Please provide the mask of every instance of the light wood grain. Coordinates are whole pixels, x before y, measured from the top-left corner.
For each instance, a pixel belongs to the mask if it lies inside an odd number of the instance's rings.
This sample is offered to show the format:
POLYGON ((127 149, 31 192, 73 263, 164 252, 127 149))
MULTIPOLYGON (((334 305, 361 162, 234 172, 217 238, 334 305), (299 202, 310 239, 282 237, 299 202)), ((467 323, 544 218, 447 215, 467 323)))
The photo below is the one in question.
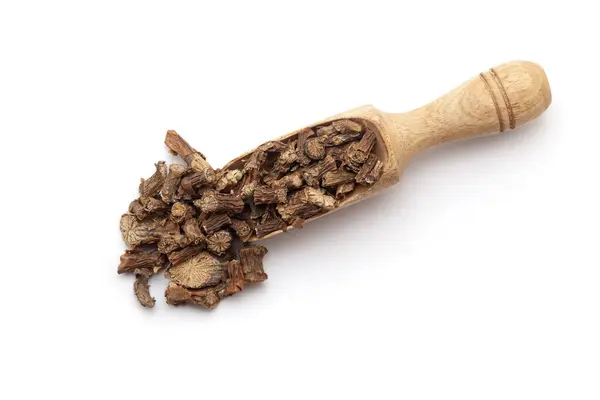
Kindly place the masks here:
MULTIPOLYGON (((425 149, 442 143, 509 131, 529 122, 543 113, 550 105, 552 98, 549 83, 544 70, 534 62, 516 61, 497 66, 472 78, 449 93, 422 107, 406 113, 385 113, 370 105, 347 111, 314 124, 317 125, 341 118, 359 118, 368 122, 369 128, 377 131, 379 138, 377 151, 384 164, 382 178, 371 187, 359 187, 335 209, 323 215, 317 216, 313 220, 329 214, 334 211, 358 202, 374 195, 397 183, 406 164, 413 155, 425 149)), ((228 163, 228 166, 239 165, 249 152, 228 163)), ((298 134, 297 130, 281 137, 277 140, 287 139, 298 134)), ((273 236, 283 231, 277 231, 261 239, 273 236)))

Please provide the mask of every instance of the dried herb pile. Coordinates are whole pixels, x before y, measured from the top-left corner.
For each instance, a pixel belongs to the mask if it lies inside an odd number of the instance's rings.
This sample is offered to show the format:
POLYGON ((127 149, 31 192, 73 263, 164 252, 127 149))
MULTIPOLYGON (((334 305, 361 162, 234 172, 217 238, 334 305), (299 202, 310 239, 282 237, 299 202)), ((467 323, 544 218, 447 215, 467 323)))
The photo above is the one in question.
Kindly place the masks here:
POLYGON ((202 153, 195 150, 174 131, 168 131, 165 143, 172 154, 180 156, 186 163, 167 166, 164 161, 157 162, 155 174, 139 184, 139 197, 130 203, 128 212, 121 217, 120 226, 123 238, 129 249, 121 257, 118 273, 131 273, 135 276, 134 293, 144 307, 153 307, 156 301, 149 293, 149 278, 165 268, 164 276, 170 280, 165 296, 168 305, 193 304, 205 308, 214 308, 224 298, 242 290, 245 284, 260 283, 268 278, 263 268, 263 258, 267 251, 266 247, 248 244, 251 239, 262 238, 273 232, 293 227, 300 228, 305 220, 330 211, 359 185, 371 186, 380 178, 383 164, 375 154, 376 134, 359 121, 343 119, 300 131, 297 136, 284 141, 273 141, 263 144, 239 163, 234 163, 223 169, 213 169, 202 153))

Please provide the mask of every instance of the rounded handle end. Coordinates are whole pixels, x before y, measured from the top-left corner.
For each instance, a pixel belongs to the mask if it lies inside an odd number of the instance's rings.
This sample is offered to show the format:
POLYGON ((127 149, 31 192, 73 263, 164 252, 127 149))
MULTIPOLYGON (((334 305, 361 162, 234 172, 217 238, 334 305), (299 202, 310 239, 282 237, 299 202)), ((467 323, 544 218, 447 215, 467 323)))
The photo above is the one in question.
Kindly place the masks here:
POLYGON ((547 76, 542 67, 535 63, 526 61, 515 61, 495 67, 484 73, 480 74, 481 79, 492 97, 496 111, 501 132, 509 129, 513 129, 541 115, 551 104, 552 96, 547 76))

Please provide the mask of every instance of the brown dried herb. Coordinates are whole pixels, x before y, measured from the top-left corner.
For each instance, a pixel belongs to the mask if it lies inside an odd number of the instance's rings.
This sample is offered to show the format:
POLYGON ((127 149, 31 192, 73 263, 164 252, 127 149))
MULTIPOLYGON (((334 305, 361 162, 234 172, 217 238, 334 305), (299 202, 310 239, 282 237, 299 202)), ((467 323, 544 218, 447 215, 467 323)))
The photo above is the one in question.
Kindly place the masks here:
POLYGON ((284 173, 288 171, 291 167, 297 160, 298 156, 295 142, 292 142, 281 152, 275 163, 273 170, 277 173, 284 173))
POLYGON ((200 228, 198 219, 193 218, 186 221, 183 227, 183 230, 186 236, 190 241, 192 243, 196 245, 206 245, 206 238, 202 232, 200 228))
POLYGON ((270 208, 263 214, 261 218, 259 223, 255 227, 256 236, 259 238, 263 237, 273 232, 284 229, 286 226, 282 219, 278 216, 274 209, 270 208))
POLYGON ((120 274, 134 271, 136 269, 144 269, 148 268, 157 271, 162 268, 166 267, 168 263, 165 257, 157 249, 155 245, 143 245, 130 250, 126 250, 124 254, 120 258, 120 262, 117 272, 120 274))
POLYGON ((315 135, 311 128, 305 128, 298 133, 297 138, 297 163, 302 166, 308 165, 311 161, 305 153, 304 151, 306 142, 309 137, 315 135))
POLYGON ((180 224, 194 217, 196 213, 195 209, 190 205, 183 202, 175 202, 171 208, 171 212, 170 216, 172 221, 176 223, 180 224))
POLYGON ((337 206, 336 199, 341 200, 353 193, 357 184, 372 185, 380 178, 383 166, 374 151, 377 141, 377 133, 358 120, 340 119, 316 127, 303 129, 295 137, 264 143, 242 160, 229 163, 224 169, 214 171, 202 154, 194 149, 174 131, 168 131, 165 141, 171 152, 182 157, 189 167, 175 164, 167 168, 164 162, 157 163, 155 174, 140 184, 140 197, 129 204, 129 213, 121 218, 121 231, 126 244, 131 248, 121 257, 118 272, 135 272, 134 292, 142 306, 151 307, 155 304, 149 292, 149 277, 161 268, 172 265, 164 274, 171 281, 165 293, 168 304, 192 304, 207 308, 214 308, 221 299, 243 290, 244 284, 264 281, 267 277, 263 269, 262 260, 267 251, 264 247, 243 245, 235 259, 233 240, 247 242, 290 227, 301 228, 306 220, 325 214, 337 206))
POLYGON ((224 212, 230 214, 236 214, 242 212, 244 207, 244 203, 242 199, 236 196, 217 192, 213 190, 210 190, 203 193, 201 199, 194 201, 194 205, 199 208, 203 212, 207 213, 224 212))
POLYGON ((178 234, 163 236, 158 243, 158 251, 164 254, 168 254, 174 251, 187 246, 190 244, 190 240, 184 235, 178 234))
POLYGON ((304 184, 302 177, 300 172, 295 171, 275 181, 271 182, 271 186, 275 188, 286 188, 292 190, 301 188, 304 184))
POLYGON ((213 178, 209 173, 208 175, 206 170, 201 172, 195 172, 185 176, 181 179, 180 188, 180 192, 185 195, 194 196, 198 194, 203 187, 210 185, 213 178))
POLYGON ((221 171, 217 178, 216 189, 218 191, 222 191, 229 188, 229 189, 235 185, 243 178, 244 174, 239 170, 235 169, 233 170, 225 171, 221 171))
POLYGON ((172 281, 187 288, 202 288, 212 286, 217 284, 223 280, 225 276, 225 265, 216 258, 207 252, 201 252, 201 253, 183 261, 178 264, 171 267, 165 272, 165 276, 172 281))
POLYGON ((170 203, 173 199, 176 193, 182 178, 186 171, 186 167, 180 164, 171 164, 169 167, 169 171, 166 179, 160 192, 161 199, 166 203, 170 203))
POLYGON ((244 242, 248 241, 248 240, 252 235, 252 229, 247 221, 231 218, 231 225, 234 230, 239 238, 244 242))
POLYGON ((184 261, 201 253, 205 247, 205 243, 201 243, 203 244, 186 246, 180 250, 171 252, 168 256, 168 259, 171 264, 176 265, 184 261))
POLYGON ((159 161, 156 165, 155 163, 156 171, 150 178, 146 179, 141 179, 141 182, 139 186, 139 192, 140 196, 146 196, 150 197, 158 195, 163 186, 164 183, 167 176, 167 169, 165 161, 159 161))
POLYGON ((227 270, 228 274, 228 277, 225 283, 225 287, 217 293, 219 298, 223 298, 234 294, 242 290, 244 286, 245 281, 243 269, 241 263, 237 260, 233 260, 228 262, 228 266, 227 270))
POLYGON ((168 130, 165 140, 166 147, 168 147, 172 154, 181 156, 191 169, 196 172, 204 172, 211 183, 214 179, 215 175, 213 169, 202 154, 193 149, 184 139, 173 130, 168 130))
POLYGON ((365 162, 356 176, 356 182, 360 184, 369 185, 373 184, 380 178, 382 171, 383 164, 378 159, 375 154, 371 154, 366 162, 365 162))
POLYGON ((255 204, 271 204, 282 203, 286 202, 287 190, 286 188, 276 188, 262 185, 256 187, 253 196, 255 204))
POLYGON ((328 172, 323 175, 322 182, 322 186, 327 187, 336 187, 343 184, 353 182, 356 174, 346 171, 342 169, 337 170, 328 172))
POLYGON ((219 213, 215 213, 217 214, 212 214, 208 217, 202 222, 202 227, 204 231, 207 235, 211 235, 222 228, 231 225, 231 220, 227 214, 219 213))
POLYGON ((345 198, 345 195, 353 191, 355 187, 355 183, 353 182, 350 182, 339 185, 336 190, 336 199, 341 199, 345 198))
POLYGON ((277 210, 285 222, 291 223, 298 219, 305 220, 314 216, 323 211, 329 211, 335 207, 335 199, 321 190, 310 187, 307 187, 294 193, 290 198, 287 204, 278 206, 277 210))
POLYGON ((321 179, 324 174, 337 168, 335 160, 331 156, 327 156, 322 160, 320 161, 312 167, 308 168, 302 172, 302 177, 306 184, 310 186, 318 186, 321 179))
POLYGON ((223 255, 226 251, 230 249, 232 242, 232 238, 231 233, 225 230, 221 230, 207 237, 207 249, 213 253, 219 255, 223 255))
POLYGON ((304 152, 309 159, 314 160, 320 160, 324 158, 326 154, 325 147, 321 142, 320 138, 313 138, 307 140, 304 146, 304 152))
POLYGON ((332 135, 336 133, 337 132, 333 125, 325 125, 327 126, 322 126, 316 129, 317 136, 323 136, 332 135))
POLYGON ((362 164, 366 162, 369 156, 373 150, 375 146, 376 142, 376 135, 373 131, 369 131, 364 134, 359 142, 353 143, 350 145, 347 154, 348 158, 351 163, 358 164, 362 164))
POLYGON ((122 216, 120 224, 120 229, 124 240, 127 245, 132 248, 141 244, 145 244, 158 242, 163 236, 177 233, 179 229, 178 229, 177 225, 166 219, 160 219, 139 221, 136 217, 130 214, 126 214, 122 216))
POLYGON ((220 299, 217 293, 219 289, 215 288, 211 288, 198 290, 191 290, 171 282, 165 292, 166 302, 171 305, 191 304, 199 306, 203 308, 210 309, 214 308, 219 304, 220 299))
POLYGON ((263 268, 263 257, 268 252, 265 247, 257 245, 248 245, 240 249, 240 260, 243 272, 245 282, 250 283, 257 283, 265 281, 268 277, 263 268))
POLYGON ((142 268, 144 269, 136 269, 134 272, 135 277, 134 286, 134 293, 137 298, 139 302, 142 306, 150 308, 154 307, 155 303, 155 299, 150 295, 149 288, 149 279, 152 274, 152 270, 142 268))
POLYGON ((130 203, 128 210, 128 212, 134 215, 138 220, 142 220, 146 218, 151 214, 144 208, 139 199, 136 199, 130 203))
POLYGON ((161 200, 157 199, 153 197, 147 197, 143 196, 139 198, 139 202, 147 213, 149 215, 160 212, 165 211, 169 208, 169 205, 161 200))

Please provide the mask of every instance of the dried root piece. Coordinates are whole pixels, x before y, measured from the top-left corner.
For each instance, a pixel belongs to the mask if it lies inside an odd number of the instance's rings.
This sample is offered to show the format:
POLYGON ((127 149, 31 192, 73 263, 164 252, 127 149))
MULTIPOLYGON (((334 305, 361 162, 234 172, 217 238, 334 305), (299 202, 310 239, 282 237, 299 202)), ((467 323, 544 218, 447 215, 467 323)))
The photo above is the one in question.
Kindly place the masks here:
POLYGON ((297 160, 298 156, 295 142, 292 142, 282 151, 276 161, 274 166, 273 171, 277 173, 284 173, 288 171, 291 167, 297 160))
POLYGON ((301 166, 306 166, 310 164, 311 160, 305 153, 305 145, 308 138, 314 135, 314 132, 309 128, 305 128, 298 133, 297 138, 297 163, 301 166))
POLYGON ((204 246, 206 243, 206 238, 202 232, 200 228, 198 219, 193 218, 188 220, 187 220, 183 227, 183 230, 186 236, 190 241, 192 243, 196 245, 200 245, 204 246))
POLYGON ((183 177, 181 181, 179 190, 181 194, 191 196, 197 196, 200 191, 205 187, 209 186, 214 178, 214 171, 211 170, 204 171, 192 173, 183 177))
POLYGON ((341 119, 332 122, 332 127, 338 132, 344 134, 359 134, 363 131, 363 127, 360 123, 347 119, 341 119))
POLYGON ((307 169, 302 172, 302 177, 306 184, 310 186, 318 186, 321 179, 324 174, 331 171, 335 170, 337 167, 335 160, 332 157, 328 156, 313 166, 307 169))
POLYGON ((198 290, 191 290, 174 283, 169 283, 169 284, 165 292, 165 296, 167 304, 173 305, 190 304, 199 306, 206 309, 213 309, 219 304, 220 299, 217 293, 222 288, 210 288, 198 290))
POLYGON ((273 209, 268 209, 262 216, 259 223, 255 227, 256 236, 259 238, 263 237, 271 233, 276 231, 285 229, 286 225, 273 209))
POLYGON ((202 288, 216 285, 222 281, 225 276, 225 265, 216 258, 207 252, 201 252, 201 253, 173 266, 166 271, 165 276, 172 281, 187 288, 202 288))
POLYGON ((353 182, 348 182, 350 183, 345 183, 338 186, 336 190, 336 199, 341 199, 345 198, 346 194, 347 194, 353 191, 355 187, 355 183, 353 182))
POLYGON ((302 177, 300 172, 296 171, 285 176, 275 181, 271 182, 271 186, 275 188, 286 188, 290 190, 300 189, 304 184, 302 177))
POLYGON ((231 218, 231 225, 234 230, 239 238, 244 242, 248 241, 252 235, 252 229, 248 223, 248 222, 241 220, 231 218))
POLYGON ((231 220, 227 214, 217 213, 219 214, 212 214, 208 217, 202 222, 202 227, 204 231, 207 235, 211 235, 219 230, 224 227, 231 225, 231 220))
POLYGON ((364 164, 356 176, 356 182, 360 184, 367 185, 371 185, 375 183, 380 178, 382 171, 383 163, 372 153, 364 164))
POLYGON ((120 223, 120 229, 124 240, 127 245, 132 248, 142 244, 154 243, 159 241, 163 236, 178 233, 179 230, 177 225, 166 219, 161 219, 145 221, 140 221, 134 216, 130 214, 126 214, 122 216, 120 223))
POLYGON ((263 257, 268 252, 265 247, 257 245, 249 245, 243 247, 240 251, 240 260, 243 272, 245 282, 250 283, 257 283, 265 281, 268 277, 263 268, 263 257))
POLYGON ((143 196, 139 198, 139 202, 147 213, 149 215, 165 211, 169 208, 169 205, 162 201, 153 197, 147 197, 143 196))
POLYGON ((286 223, 292 223, 299 219, 305 220, 314 216, 324 211, 328 211, 335 208, 335 199, 331 196, 324 193, 325 192, 311 187, 307 187, 291 195, 287 204, 278 206, 277 210, 286 223))
POLYGON ((166 266, 168 262, 164 256, 157 250, 156 246, 141 246, 130 250, 126 250, 124 254, 120 258, 120 263, 117 271, 119 274, 131 272, 137 269, 150 269, 158 271, 160 269, 166 266))
POLYGON ((187 246, 190 244, 190 240, 184 235, 178 234, 164 236, 158 243, 158 251, 164 254, 168 254, 174 251, 187 246))
POLYGON ((327 126, 322 126, 316 129, 317 136, 326 136, 335 134, 337 132, 333 125, 325 125, 327 126))
POLYGON ((150 214, 144 207, 138 198, 130 203, 128 210, 128 212, 132 214, 139 220, 143 220, 149 216, 150 214))
POLYGON ((181 156, 191 169, 196 172, 205 172, 208 177, 210 177, 211 183, 214 178, 214 171, 203 155, 194 149, 174 130, 168 130, 165 140, 166 147, 168 147, 172 154, 181 156))
POLYGON ((376 134, 372 131, 367 131, 363 136, 360 141, 352 144, 348 149, 347 153, 347 157, 350 163, 356 164, 362 164, 366 162, 369 156, 373 150, 375 146, 376 142, 376 134))
POLYGON ((254 193, 254 204, 268 204, 285 203, 287 194, 287 188, 276 188, 262 185, 256 187, 254 193))
POLYGON ((234 214, 241 213, 244 208, 244 203, 242 199, 236 196, 217 192, 212 190, 203 193, 202 198, 193 202, 195 206, 201 209, 201 211, 207 213, 224 212, 228 214, 234 214))
POLYGON ((155 299, 150 295, 149 288, 149 279, 152 274, 152 270, 148 269, 136 269, 134 272, 135 277, 134 286, 134 293, 138 300, 142 306, 150 308, 154 307, 155 303, 155 299))
POLYGON ((142 179, 139 188, 139 192, 140 196, 145 196, 152 197, 158 195, 164 183, 167 176, 167 169, 165 161, 159 161, 156 165, 155 163, 156 171, 150 178, 146 179, 142 179))
POLYGON ((362 125, 356 122, 347 119, 341 120, 333 121, 331 126, 335 129, 336 133, 325 135, 320 137, 321 143, 326 146, 337 146, 356 140, 361 136, 363 129, 362 125))
POLYGON ((166 179, 160 192, 161 199, 167 204, 172 202, 180 183, 183 176, 187 170, 185 166, 180 164, 171 164, 169 167, 169 171, 166 179))
POLYGON ((304 152, 309 159, 314 160, 320 160, 324 158, 326 154, 325 147, 321 142, 319 138, 313 138, 307 140, 304 146, 304 152))
POLYGON ((175 202, 171 208, 171 220, 179 224, 183 223, 188 220, 194 217, 196 213, 194 207, 186 203, 180 202, 175 202))
POLYGON ((176 265, 184 261, 201 253, 205 247, 204 243, 200 245, 192 245, 185 247, 180 250, 171 252, 168 256, 168 259, 171 264, 176 265))
POLYGON ((213 253, 219 255, 223 255, 226 251, 230 249, 232 241, 231 233, 225 230, 221 230, 207 237, 207 249, 213 253))
POLYGON ((336 187, 343 184, 353 182, 356 174, 346 171, 342 169, 337 170, 328 172, 323 175, 322 182, 322 186, 327 187, 336 187))
POLYGON ((240 170, 236 169, 235 170, 223 171, 217 179, 216 188, 217 191, 222 191, 228 188, 230 188, 237 184, 242 178, 244 174, 240 170))
POLYGON ((228 277, 225 283, 225 287, 217 293, 219 298, 223 298, 234 294, 242 290, 244 286, 245 280, 243 270, 241 263, 237 260, 233 260, 228 262, 228 277))

